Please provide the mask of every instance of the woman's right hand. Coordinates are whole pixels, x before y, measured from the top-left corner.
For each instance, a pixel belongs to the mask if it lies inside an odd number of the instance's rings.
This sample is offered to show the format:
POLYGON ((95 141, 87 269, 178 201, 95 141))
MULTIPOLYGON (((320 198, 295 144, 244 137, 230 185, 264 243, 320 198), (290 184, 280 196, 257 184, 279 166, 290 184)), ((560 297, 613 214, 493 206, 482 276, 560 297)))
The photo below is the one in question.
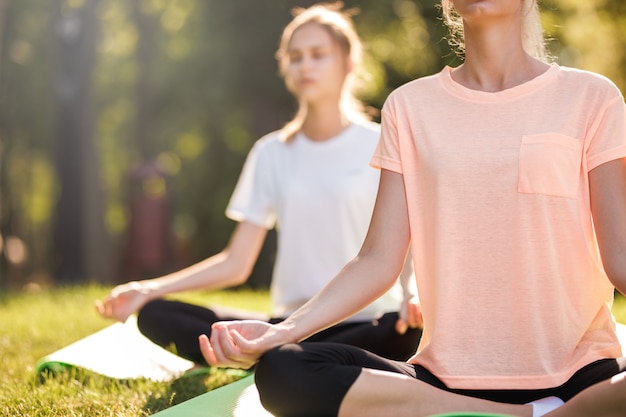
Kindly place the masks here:
POLYGON ((113 318, 124 323, 129 316, 137 311, 150 300, 149 296, 150 292, 148 288, 140 282, 133 281, 128 283, 116 286, 104 300, 97 300, 95 303, 98 313, 107 318, 113 318))
POLYGON ((273 348, 291 342, 288 328, 279 324, 273 325, 263 321, 251 320, 219 322, 213 324, 210 341, 206 335, 199 336, 199 342, 202 353, 208 364, 212 366, 248 369, 254 365, 264 353, 273 348))

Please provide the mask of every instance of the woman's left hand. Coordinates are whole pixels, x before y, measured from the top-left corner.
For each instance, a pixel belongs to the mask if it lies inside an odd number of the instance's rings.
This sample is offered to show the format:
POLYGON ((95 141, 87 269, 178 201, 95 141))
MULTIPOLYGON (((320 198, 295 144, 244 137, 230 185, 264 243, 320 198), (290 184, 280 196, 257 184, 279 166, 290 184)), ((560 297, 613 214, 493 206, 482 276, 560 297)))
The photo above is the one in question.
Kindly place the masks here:
POLYGON ((247 369, 253 366, 266 351, 291 341, 289 331, 279 324, 273 325, 263 321, 250 320, 218 322, 213 324, 210 341, 206 335, 200 335, 199 340, 200 348, 205 359, 209 365, 219 367, 226 367, 247 369))
POLYGON ((399 318, 395 325, 396 331, 400 334, 405 334, 409 328, 423 328, 423 319, 421 307, 417 296, 413 296, 404 299, 401 306, 399 314, 399 318))

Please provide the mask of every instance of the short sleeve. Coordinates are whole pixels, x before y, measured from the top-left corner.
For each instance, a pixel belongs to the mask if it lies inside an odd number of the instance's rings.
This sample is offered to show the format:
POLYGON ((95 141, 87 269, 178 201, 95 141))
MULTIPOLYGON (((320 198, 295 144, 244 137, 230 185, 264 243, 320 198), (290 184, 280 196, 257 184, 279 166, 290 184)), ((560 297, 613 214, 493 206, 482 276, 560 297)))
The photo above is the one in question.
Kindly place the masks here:
POLYGON ((383 105, 381 120, 381 134, 373 156, 369 164, 375 168, 383 168, 398 173, 402 173, 402 168, 400 156, 399 138, 394 108, 391 97, 383 105))
POLYGON ((237 184, 226 210, 226 217, 239 222, 245 221, 271 229, 276 223, 275 195, 275 187, 273 183, 273 172, 267 147, 263 147, 261 141, 256 143, 248 155, 237 184))
POLYGON ((586 155, 587 159, 587 169, 591 170, 609 161, 621 158, 626 157, 626 107, 623 99, 620 93, 616 92, 599 113, 590 131, 587 147, 586 155))

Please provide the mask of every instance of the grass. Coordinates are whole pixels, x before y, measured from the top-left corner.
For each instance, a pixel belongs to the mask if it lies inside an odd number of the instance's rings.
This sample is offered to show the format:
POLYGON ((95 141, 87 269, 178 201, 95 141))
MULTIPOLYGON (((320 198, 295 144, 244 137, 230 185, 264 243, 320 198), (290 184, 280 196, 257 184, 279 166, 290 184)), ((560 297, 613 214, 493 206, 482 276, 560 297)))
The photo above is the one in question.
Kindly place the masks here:
MULTIPOLYGON (((106 295, 110 288, 94 285, 27 292, 13 292, 0 295, 0 416, 28 417, 97 417, 104 416, 145 417, 239 378, 223 370, 213 370, 208 375, 185 378, 171 382, 154 382, 146 380, 119 381, 76 370, 52 377, 38 377, 35 373, 35 365, 38 359, 75 341, 107 326, 111 323, 97 315, 93 307, 93 301, 106 295)), ((187 301, 206 304, 213 303, 232 307, 268 311, 269 305, 267 293, 243 290, 224 292, 183 294, 179 297, 187 301)), ((626 298, 618 295, 613 310, 619 322, 626 323, 626 298)))
MULTIPOLYGON (((118 381, 76 369, 56 376, 39 376, 35 374, 35 365, 40 358, 111 324, 96 313, 93 304, 94 300, 104 297, 111 288, 95 285, 25 292, 13 292, 0 295, 0 416, 22 417, 75 416, 95 417, 106 416, 142 417, 150 415, 237 379, 241 376, 221 370, 212 370, 209 374, 184 378, 171 382, 155 382, 146 380, 118 381)), ((266 292, 241 290, 225 292, 182 294, 179 298, 188 301, 206 304, 212 303, 261 311, 269 311, 269 300, 266 292)))

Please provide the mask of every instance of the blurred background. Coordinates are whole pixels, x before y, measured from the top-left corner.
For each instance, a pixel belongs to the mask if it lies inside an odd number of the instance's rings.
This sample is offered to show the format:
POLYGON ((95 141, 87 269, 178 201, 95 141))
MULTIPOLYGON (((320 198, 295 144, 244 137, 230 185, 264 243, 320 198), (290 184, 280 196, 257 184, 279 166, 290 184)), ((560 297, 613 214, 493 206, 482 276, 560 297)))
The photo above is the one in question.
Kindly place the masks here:
MULTIPOLYGON (((155 276, 194 263, 224 248, 235 224, 223 215, 247 152, 258 137, 283 125, 293 115, 294 103, 278 75, 274 54, 283 26, 290 20, 292 7, 313 5, 315 1, 261 0, 0 0, 0 289, 92 282, 111 284, 155 276)), ((361 9, 354 21, 366 45, 368 78, 364 80, 361 96, 373 108, 380 108, 389 91, 414 78, 439 71, 443 65, 458 65, 458 60, 447 44, 436 0, 345 0, 346 6, 361 9)), ((596 71, 612 79, 624 92, 626 87, 626 3, 621 0, 546 0, 542 3, 544 24, 553 54, 559 64, 596 71)), ((249 284, 253 287, 266 287, 273 262, 275 235, 270 234, 249 284)))

